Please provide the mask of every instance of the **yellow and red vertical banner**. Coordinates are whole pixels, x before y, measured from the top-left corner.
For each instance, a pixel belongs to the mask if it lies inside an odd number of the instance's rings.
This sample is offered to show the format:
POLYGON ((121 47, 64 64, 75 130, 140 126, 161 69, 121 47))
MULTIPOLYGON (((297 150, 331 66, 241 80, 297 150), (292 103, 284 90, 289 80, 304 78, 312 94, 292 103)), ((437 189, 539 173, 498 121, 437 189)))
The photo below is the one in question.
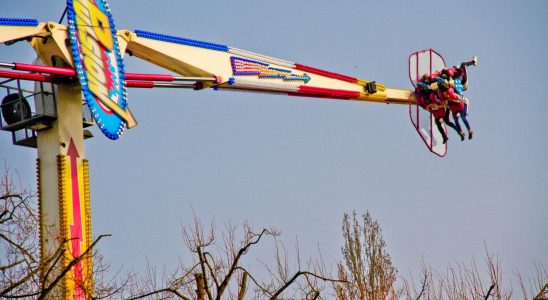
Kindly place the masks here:
POLYGON ((66 299, 86 299, 91 294, 93 289, 91 251, 84 256, 84 254, 91 244, 90 200, 89 197, 89 172, 87 160, 81 158, 79 153, 74 143, 71 138, 66 155, 59 155, 58 161, 60 213, 61 239, 65 246, 65 253, 61 270, 64 269, 72 262, 76 262, 64 278, 64 284, 66 299))

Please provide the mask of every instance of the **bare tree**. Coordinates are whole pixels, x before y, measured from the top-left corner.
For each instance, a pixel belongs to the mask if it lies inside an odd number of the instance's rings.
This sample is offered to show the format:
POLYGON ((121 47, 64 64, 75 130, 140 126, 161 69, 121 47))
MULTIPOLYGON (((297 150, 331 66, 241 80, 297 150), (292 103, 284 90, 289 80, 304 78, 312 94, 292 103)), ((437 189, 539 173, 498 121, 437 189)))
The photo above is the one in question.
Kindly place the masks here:
POLYGON ((93 278, 85 278, 82 287, 90 298, 98 298, 110 296, 118 290, 119 284, 112 280, 104 280, 103 276, 108 266, 97 252, 95 248, 100 239, 109 235, 101 235, 95 239, 89 248, 85 249, 82 254, 69 260, 68 265, 61 267, 61 260, 68 254, 67 247, 70 240, 61 241, 60 245, 50 257, 40 257, 40 242, 37 229, 39 220, 36 199, 36 195, 21 185, 20 180, 15 181, 12 176, 9 167, 5 167, 0 180, 0 254, 0 298, 31 298, 42 299, 46 297, 55 298, 61 298, 60 283, 73 266, 82 260, 93 257, 95 261, 95 274, 100 276, 93 280, 95 289, 90 292, 89 283, 93 278))
MULTIPOLYGON (((511 299, 514 294, 513 287, 509 278, 503 277, 501 259, 485 247, 485 263, 478 265, 474 259, 470 264, 458 263, 451 263, 443 272, 433 270, 431 266, 423 261, 421 267, 421 271, 416 281, 411 274, 408 278, 400 277, 396 278, 397 271, 389 256, 379 223, 367 212, 359 217, 354 211, 352 215, 345 214, 343 218, 343 232, 344 244, 342 251, 344 260, 338 264, 338 278, 347 282, 334 284, 335 294, 338 299, 352 300, 357 299, 429 299, 433 300, 452 299, 483 299, 504 300, 511 299)), ((521 288, 524 299, 546 299, 548 294, 548 273, 541 263, 536 263, 536 276, 531 280, 527 281, 522 278, 519 272, 515 273, 521 288)))
MULTIPOLYGON (((503 277, 501 259, 487 250, 483 269, 473 260, 471 264, 452 263, 443 272, 435 271, 426 262, 422 263, 419 279, 415 281, 413 276, 396 281, 397 272, 388 253, 379 223, 367 212, 361 216, 345 214, 343 220, 344 245, 342 249, 343 261, 338 263, 336 280, 327 271, 319 250, 320 259, 302 259, 297 241, 294 252, 289 250, 280 239, 280 233, 271 227, 256 231, 246 222, 239 226, 228 223, 219 231, 213 221, 207 227, 195 216, 191 224, 182 227, 182 236, 187 248, 193 256, 193 261, 186 263, 181 262, 174 270, 159 269, 149 264, 145 272, 139 275, 134 272, 122 275, 120 271, 109 279, 105 278, 110 266, 97 251, 96 246, 100 239, 108 235, 100 235, 81 256, 71 258, 66 266, 60 267, 61 259, 67 255, 69 240, 61 241, 58 249, 49 257, 40 257, 40 243, 37 231, 39 220, 35 195, 13 178, 7 166, 0 180, 0 278, 0 298, 60 298, 59 284, 73 266, 83 259, 93 258, 94 266, 93 277, 85 278, 83 284, 88 298, 95 299, 124 297, 130 299, 154 298, 169 299, 173 298, 206 300, 223 299, 244 299, 252 294, 256 298, 280 299, 285 298, 314 299, 333 298, 352 300, 357 299, 468 299, 501 300, 510 299, 514 293, 508 279, 503 277), (262 263, 264 268, 262 273, 249 265, 247 258, 252 249, 269 240, 273 243, 273 264, 262 263)), ((548 299, 548 273, 542 264, 536 263, 536 276, 526 281, 519 272, 515 272, 524 299, 548 299)))
MULTIPOLYGON (((503 275, 500 258, 487 250, 485 263, 478 265, 474 259, 471 264, 452 263, 442 272, 433 270, 431 266, 423 261, 419 279, 415 282, 412 276, 408 279, 400 277, 401 281, 397 281, 397 272, 388 253, 379 223, 368 212, 361 216, 345 214, 343 220, 343 235, 345 243, 341 250, 345 261, 338 263, 338 276, 336 280, 329 275, 322 260, 301 260, 298 241, 293 255, 279 239, 279 232, 270 228, 256 231, 244 221, 242 228, 243 235, 238 233, 240 228, 229 223, 219 232, 213 221, 207 228, 195 217, 193 223, 183 227, 183 238, 194 259, 189 265, 182 264, 173 272, 158 272, 155 267, 149 267, 143 276, 137 279, 129 299, 153 298, 208 299, 243 299, 250 294, 250 286, 254 287, 254 298, 268 298, 273 299, 286 298, 319 299, 323 298, 354 299, 494 299, 499 300, 510 299, 513 294, 512 287, 503 275), (256 277, 256 272, 245 265, 244 258, 254 247, 266 237, 273 239, 274 264, 262 263, 270 276, 262 279, 256 277), (326 281, 331 289, 325 287, 326 281)), ((540 263, 537 267, 537 276, 532 283, 532 288, 526 291, 524 280, 519 277, 525 299, 544 299, 546 294, 546 271, 540 263)))
MULTIPOLYGON (((491 299, 502 300, 511 299, 514 293, 511 281, 503 277, 502 266, 500 258, 486 249, 486 256, 483 267, 479 266, 473 258, 469 265, 461 263, 451 263, 444 272, 433 271, 431 267, 423 262, 422 266, 420 286, 417 286, 412 275, 408 279, 402 278, 403 285, 401 298, 408 299, 430 299, 434 300, 449 299, 481 299, 486 300, 491 299)), ((521 288, 523 299, 546 299, 548 288, 545 283, 548 282, 548 274, 542 264, 535 264, 537 272, 536 276, 526 284, 519 272, 515 272, 519 284, 521 288)))
POLYGON ((329 282, 340 281, 324 275, 321 262, 310 260, 302 265, 297 245, 297 257, 296 268, 291 268, 288 259, 288 252, 283 244, 278 239, 280 233, 271 227, 256 231, 245 221, 241 228, 230 223, 226 224, 222 230, 218 232, 213 221, 207 228, 195 216, 192 224, 183 226, 182 232, 184 241, 188 250, 193 254, 193 262, 187 265, 181 264, 176 270, 170 273, 164 270, 160 276, 155 268, 150 265, 144 275, 137 276, 131 285, 129 299, 138 299, 150 297, 166 299, 176 298, 183 299, 243 299, 251 293, 260 298, 278 299, 287 297, 294 298, 316 299, 320 298, 321 286, 318 282, 329 282), (266 279, 259 278, 243 261, 252 249, 266 237, 274 238, 274 268, 264 264, 268 275, 266 279), (254 287, 253 292, 249 287, 254 287))
POLYGON ((5 167, 0 184, 0 252, 5 253, 0 258, 0 296, 5 297, 12 295, 17 295, 35 289, 39 284, 38 276, 40 268, 39 247, 38 234, 36 229, 38 220, 35 208, 36 204, 33 196, 28 189, 24 189, 21 185, 17 185, 10 174, 9 168, 5 167))
POLYGON ((528 280, 523 279, 521 274, 518 270, 514 273, 518 279, 522 293, 525 299, 542 300, 548 300, 548 270, 540 263, 534 263, 536 271, 536 275, 528 280))
POLYGON ((343 218, 343 224, 342 228, 344 240, 344 245, 342 251, 344 262, 338 263, 339 279, 348 282, 344 284, 337 284, 335 287, 338 299, 397 299, 397 294, 395 288, 397 270, 393 265, 390 256, 387 251, 381 228, 378 222, 367 212, 360 217, 354 211, 352 215, 345 214, 343 218))
POLYGON ((408 278, 401 278, 402 286, 401 291, 400 298, 409 300, 414 299, 429 299, 434 300, 443 299, 443 290, 436 285, 438 278, 432 270, 431 266, 423 261, 421 264, 421 269, 419 279, 420 279, 417 283, 411 273, 408 278))

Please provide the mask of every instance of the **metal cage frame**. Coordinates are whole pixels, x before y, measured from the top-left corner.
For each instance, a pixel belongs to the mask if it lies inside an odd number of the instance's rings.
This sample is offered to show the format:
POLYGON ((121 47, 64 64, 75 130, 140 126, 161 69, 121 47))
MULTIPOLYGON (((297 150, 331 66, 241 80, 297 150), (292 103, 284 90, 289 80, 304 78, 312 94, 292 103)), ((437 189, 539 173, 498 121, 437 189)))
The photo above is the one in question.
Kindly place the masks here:
MULTIPOLYGON (((0 130, 12 132, 12 143, 17 145, 37 148, 37 132, 51 128, 53 123, 57 118, 57 112, 55 88, 55 84, 51 82, 42 82, 38 81, 34 82, 34 91, 25 88, 20 79, 9 79, 0 82, 0 87, 6 91, 5 96, 2 97, 2 103, 0 103, 0 130), (10 95, 18 95, 18 97, 14 96, 13 99, 6 101, 10 95)), ((93 125, 94 121, 92 115, 87 106, 84 102, 82 106, 83 112, 83 124, 84 128, 93 125)), ((85 137, 92 137, 91 132, 86 132, 85 137)))

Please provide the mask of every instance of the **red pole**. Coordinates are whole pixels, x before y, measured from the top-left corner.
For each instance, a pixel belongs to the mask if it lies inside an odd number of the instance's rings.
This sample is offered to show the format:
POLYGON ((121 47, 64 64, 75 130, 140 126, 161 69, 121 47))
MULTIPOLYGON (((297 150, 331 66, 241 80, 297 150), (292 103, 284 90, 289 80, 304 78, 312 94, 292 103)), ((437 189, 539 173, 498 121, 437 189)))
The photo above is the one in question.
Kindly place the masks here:
POLYGON ((51 76, 34 73, 24 73, 8 71, 4 71, 0 70, 0 77, 6 78, 10 78, 27 80, 38 81, 47 82, 51 82, 52 80, 51 76))
MULTIPOLYGON (((20 63, 15 63, 13 69, 17 70, 51 74, 65 76, 76 76, 76 72, 74 69, 68 68, 53 67, 37 65, 20 63)), ((125 73, 125 78, 128 80, 138 80, 161 81, 174 81, 174 76, 170 75, 158 74, 151 74, 129 73, 125 73)))
POLYGON ((127 87, 144 88, 153 88, 155 87, 155 83, 151 81, 138 81, 128 80, 126 81, 126 85, 127 87))
MULTIPOLYGON (((40 73, 46 73, 55 75, 68 76, 76 76, 76 70, 69 68, 65 68, 45 66, 21 63, 14 63, 13 69, 23 71, 35 72, 40 73)), ((174 81, 174 76, 166 74, 151 74, 129 73, 125 73, 125 78, 128 80, 138 80, 161 81, 174 81)))
MULTIPOLYGON (((45 73, 55 75, 73 77, 77 75, 75 69, 68 68, 54 67, 21 63, 0 63, 0 67, 22 71, 26 71, 38 73, 45 73)), ((220 83, 220 78, 198 77, 178 77, 168 74, 154 74, 132 73, 125 73, 125 80, 150 81, 161 81, 165 82, 182 81, 213 81, 220 83)), ((25 79, 40 81, 40 79, 33 79, 32 76, 26 77, 28 75, 19 75, 22 74, 31 74, 29 73, 23 73, 9 72, 4 74, 11 74, 7 76, 2 77, 25 79), (24 76, 26 78, 20 77, 11 77, 14 76, 24 76)), ((137 82, 139 83, 131 83, 131 87, 152 87, 150 83, 137 82)), ((40 75, 43 76, 47 76, 51 81, 51 77, 46 75, 40 75)), ((39 78, 43 77, 35 77, 39 78)))
POLYGON ((53 67, 37 65, 20 63, 15 63, 14 69, 17 70, 34 72, 43 73, 47 73, 56 75, 67 76, 76 76, 76 72, 74 69, 68 68, 53 67))
POLYGON ((149 74, 129 73, 125 73, 125 78, 128 80, 138 80, 159 81, 174 81, 174 76, 170 75, 158 74, 149 74))

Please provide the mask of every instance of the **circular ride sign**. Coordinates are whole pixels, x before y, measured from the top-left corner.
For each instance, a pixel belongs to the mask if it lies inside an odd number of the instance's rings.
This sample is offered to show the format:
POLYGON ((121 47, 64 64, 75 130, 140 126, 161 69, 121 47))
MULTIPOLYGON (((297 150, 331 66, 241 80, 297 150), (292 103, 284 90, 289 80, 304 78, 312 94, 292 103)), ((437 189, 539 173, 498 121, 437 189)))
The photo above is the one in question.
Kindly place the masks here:
POLYGON ((118 139, 126 127, 130 128, 136 125, 136 122, 127 106, 127 98, 124 73, 124 68, 116 36, 115 26, 106 1, 102 0, 67 0, 69 31, 74 62, 85 100, 97 124, 103 133, 110 139, 118 139))

